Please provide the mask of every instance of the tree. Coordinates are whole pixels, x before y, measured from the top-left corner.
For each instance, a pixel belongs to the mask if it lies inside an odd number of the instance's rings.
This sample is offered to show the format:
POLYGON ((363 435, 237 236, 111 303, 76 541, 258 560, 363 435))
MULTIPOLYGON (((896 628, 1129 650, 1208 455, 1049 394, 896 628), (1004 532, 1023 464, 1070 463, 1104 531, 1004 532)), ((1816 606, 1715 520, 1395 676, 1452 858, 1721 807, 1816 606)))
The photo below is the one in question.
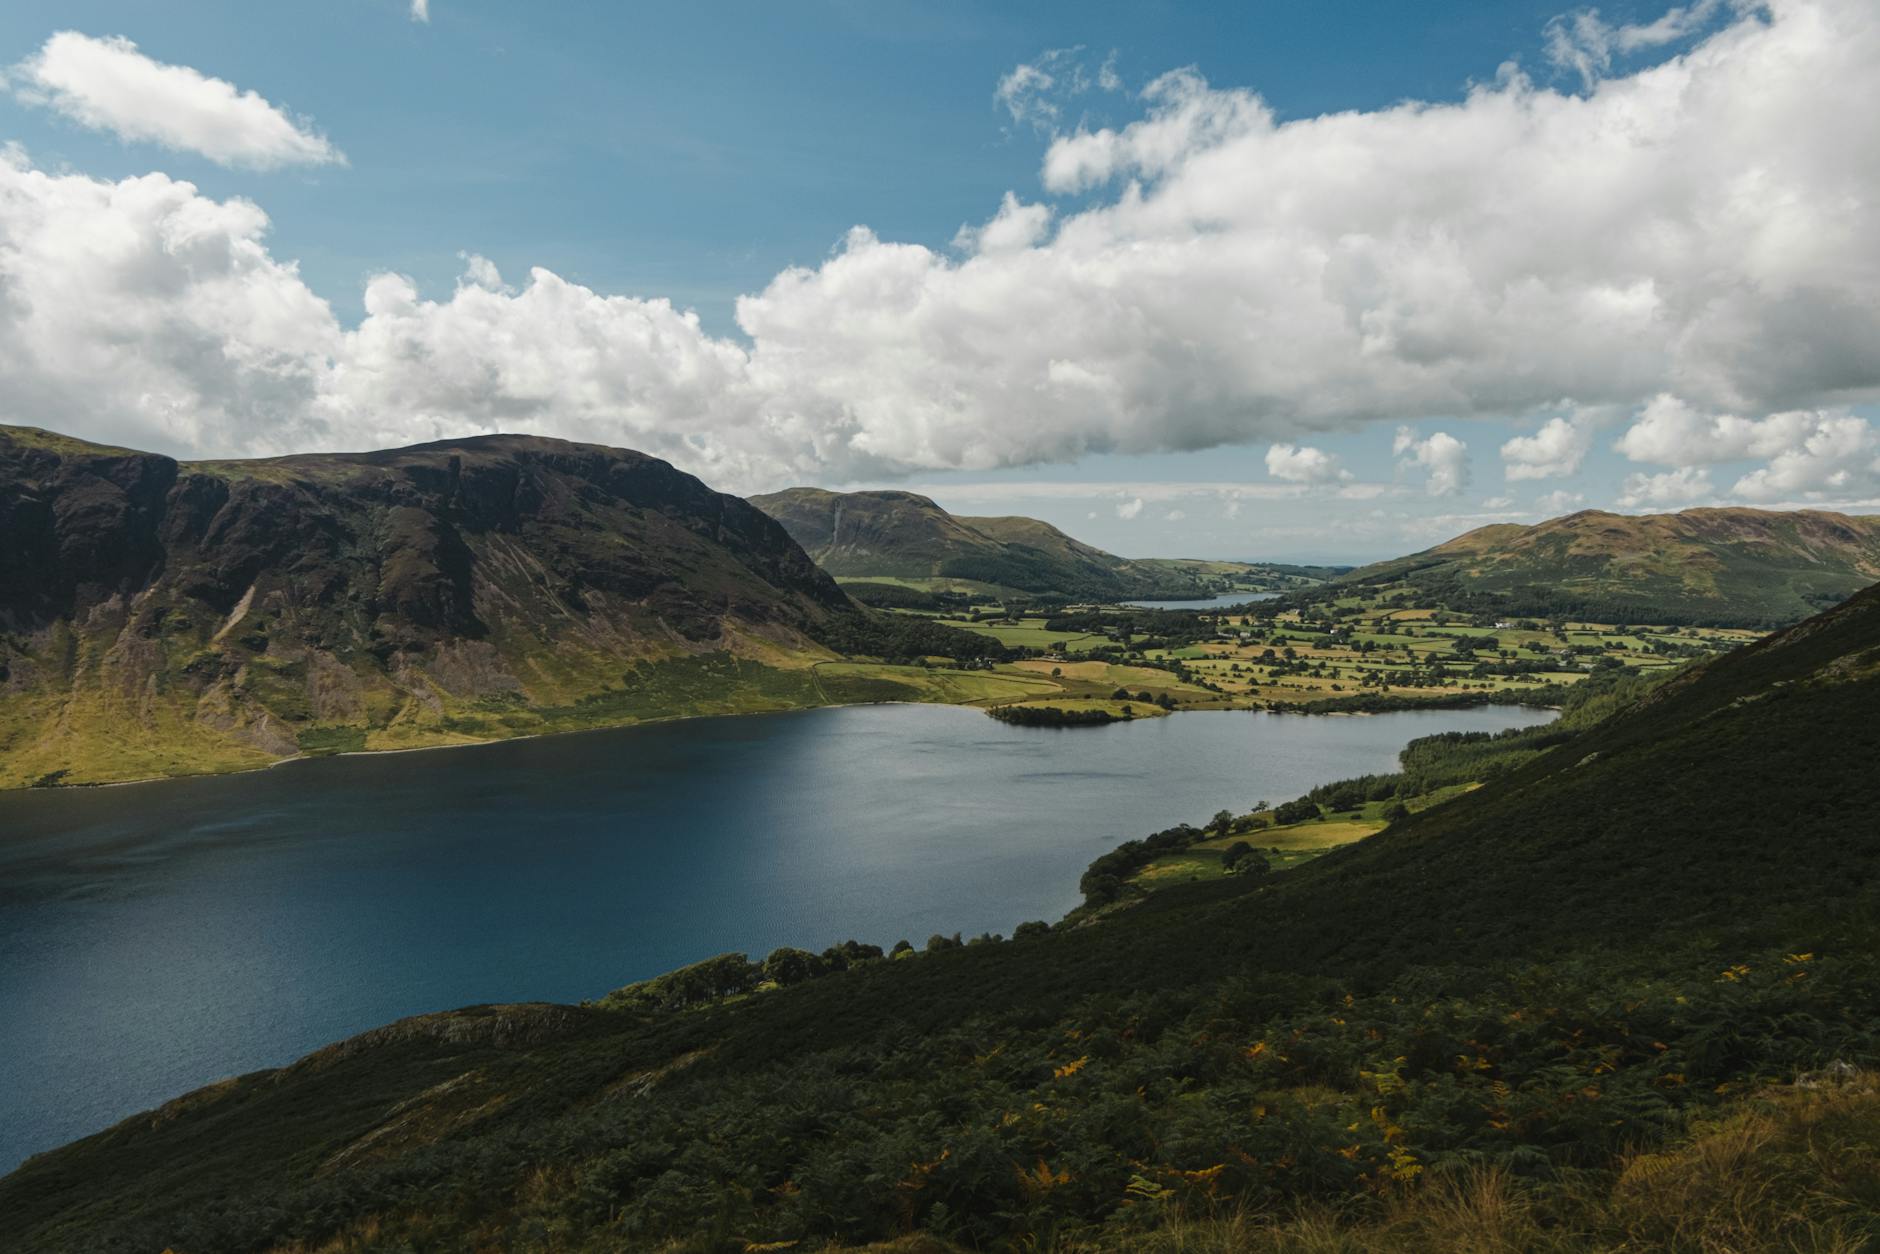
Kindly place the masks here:
POLYGON ((827 971, 842 971, 857 963, 883 958, 883 951, 879 946, 850 939, 825 949, 820 956, 827 971))
POLYGON ((1409 808, 1400 800, 1396 800, 1387 806, 1382 813, 1382 817, 1387 824, 1395 824, 1410 816, 1409 808))
POLYGON ((1319 818, 1319 806, 1307 796, 1284 804, 1274 810, 1275 821, 1281 825, 1308 821, 1319 818))
POLYGON ((1230 810, 1222 809, 1216 813, 1207 825, 1207 830, 1218 833, 1226 833, 1234 820, 1234 816, 1230 810))
POLYGON ((816 955, 801 949, 789 947, 780 947, 772 952, 762 963, 762 977, 785 987, 804 982, 821 973, 821 964, 816 955))

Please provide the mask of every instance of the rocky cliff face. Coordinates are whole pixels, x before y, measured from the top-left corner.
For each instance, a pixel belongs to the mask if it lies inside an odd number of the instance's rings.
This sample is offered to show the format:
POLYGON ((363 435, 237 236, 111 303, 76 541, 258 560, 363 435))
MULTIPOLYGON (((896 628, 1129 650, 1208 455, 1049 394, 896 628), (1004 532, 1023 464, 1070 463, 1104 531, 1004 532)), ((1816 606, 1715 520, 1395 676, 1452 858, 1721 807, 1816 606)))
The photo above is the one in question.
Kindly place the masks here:
POLYGON ((674 662, 787 669, 818 655, 817 636, 854 607, 777 523, 752 506, 640 453, 531 437, 490 436, 374 453, 199 464, 83 443, 28 428, 0 429, 0 784, 121 778, 253 764, 301 750, 438 743, 688 710, 660 708, 674 662))

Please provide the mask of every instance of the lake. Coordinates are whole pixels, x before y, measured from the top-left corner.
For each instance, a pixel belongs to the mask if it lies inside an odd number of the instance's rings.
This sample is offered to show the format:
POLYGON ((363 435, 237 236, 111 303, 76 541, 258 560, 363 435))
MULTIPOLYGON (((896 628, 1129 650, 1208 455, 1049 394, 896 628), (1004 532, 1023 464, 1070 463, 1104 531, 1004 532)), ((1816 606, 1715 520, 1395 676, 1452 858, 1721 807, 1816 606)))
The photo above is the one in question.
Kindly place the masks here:
POLYGON ((1197 599, 1175 600, 1129 600, 1120 603, 1127 606, 1156 609, 1181 610, 1203 610, 1242 605, 1274 598, 1282 594, 1278 592, 1233 592, 1197 599))
POLYGON ((760 955, 784 943, 818 950, 848 937, 881 944, 1056 919, 1077 903, 1076 881, 1091 859, 1124 840, 1225 809, 1290 799, 1322 781, 1393 768, 1400 746, 1421 734, 1545 723, 1550 712, 1503 707, 1338 718, 1202 711, 1073 731, 1008 727, 971 708, 883 705, 685 722, 431 752, 300 760, 264 772, 126 786, 0 794, 0 1169, 220 1077, 284 1063, 318 1046, 404 1015, 487 1002, 580 999, 726 950, 760 955))

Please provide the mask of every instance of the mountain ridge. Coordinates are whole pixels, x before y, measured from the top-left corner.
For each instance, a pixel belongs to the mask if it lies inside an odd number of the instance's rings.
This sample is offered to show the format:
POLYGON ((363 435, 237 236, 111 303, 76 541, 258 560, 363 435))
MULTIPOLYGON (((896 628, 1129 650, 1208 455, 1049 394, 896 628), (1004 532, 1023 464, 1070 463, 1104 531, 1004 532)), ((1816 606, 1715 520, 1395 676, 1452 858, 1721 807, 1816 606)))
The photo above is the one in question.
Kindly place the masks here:
POLYGON ((489 435, 372 452, 193 462, 86 443, 30 427, 0 430, 0 771, 0 783, 104 780, 259 765, 312 748, 414 747, 682 712, 691 671, 714 667, 738 672, 723 688, 764 709, 803 703, 777 676, 832 654, 821 641, 863 613, 766 514, 648 455, 533 436, 489 435))
POLYGON ((1589 509, 1534 524, 1491 523, 1414 554, 1360 567, 1337 580, 1335 587, 1406 585, 1453 608, 1519 615, 1752 627, 1782 626, 1809 616, 1880 579, 1880 515, 1706 507, 1665 514, 1628 515, 1589 509))
POLYGON ((973 516, 952 514, 928 497, 901 490, 842 492, 799 486, 749 498, 751 502, 778 519, 819 565, 840 578, 951 579, 1063 599, 1180 599, 1207 596, 1225 571, 1251 578, 1271 578, 1280 568, 1248 563, 1211 563, 1169 559, 1125 559, 1076 539, 1050 523, 1023 516, 973 516))

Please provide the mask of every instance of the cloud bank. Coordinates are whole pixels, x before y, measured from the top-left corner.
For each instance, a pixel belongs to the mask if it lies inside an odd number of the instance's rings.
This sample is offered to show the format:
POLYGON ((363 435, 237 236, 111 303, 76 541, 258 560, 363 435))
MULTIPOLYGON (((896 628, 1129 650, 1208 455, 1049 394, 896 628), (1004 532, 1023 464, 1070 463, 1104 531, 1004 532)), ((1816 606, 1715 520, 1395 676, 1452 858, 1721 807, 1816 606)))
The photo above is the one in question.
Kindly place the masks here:
MULTIPOLYGON (((0 417, 216 454, 364 446, 499 429, 537 431, 645 448, 731 489, 846 480, 1256 443, 1300 446, 1320 432, 1603 408, 1629 413, 1660 402, 1777 425, 1747 447, 1765 466, 1736 485, 1745 495, 1831 489, 1874 459, 1841 419, 1880 383, 1880 11, 1868 0, 1774 0, 1766 6, 1677 17, 1637 46, 1699 40, 1657 65, 1562 92, 1509 67, 1459 100, 1281 121, 1257 95, 1179 71, 1152 82, 1128 126, 1056 133, 1041 160, 1042 202, 1012 196, 948 250, 886 240, 857 226, 819 266, 788 269, 736 304, 744 341, 714 337, 668 301, 601 294, 538 268, 512 288, 483 261, 449 294, 426 296, 397 274, 370 279, 363 322, 349 328, 266 246, 267 215, 245 200, 216 201, 160 173, 116 183, 37 169, 16 151, 0 168, 0 417)), ((313 160, 332 149, 250 93, 145 58, 126 42, 56 36, 37 61, 114 57, 182 102, 212 96, 228 116, 212 125, 188 109, 136 112, 85 75, 49 78, 74 110, 231 160, 313 160)), ((1558 418, 1502 448, 1510 478, 1548 478, 1577 466, 1586 433, 1558 418)), ((1461 491, 1469 473, 1464 441, 1442 430, 1399 448, 1407 472, 1439 496, 1461 491)), ((1625 455, 1685 467, 1658 439, 1647 407, 1625 455)))

